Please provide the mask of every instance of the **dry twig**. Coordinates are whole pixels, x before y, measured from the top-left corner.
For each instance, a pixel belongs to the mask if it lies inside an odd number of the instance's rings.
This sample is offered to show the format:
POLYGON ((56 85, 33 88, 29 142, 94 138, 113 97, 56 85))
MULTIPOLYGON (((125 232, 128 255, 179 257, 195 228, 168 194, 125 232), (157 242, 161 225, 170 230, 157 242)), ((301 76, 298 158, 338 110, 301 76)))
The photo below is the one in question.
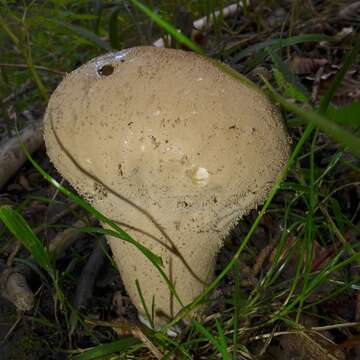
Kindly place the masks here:
POLYGON ((38 149, 43 143, 42 126, 42 121, 37 121, 29 125, 21 131, 19 138, 18 137, 14 137, 8 140, 4 143, 0 145, 0 190, 7 182, 18 170, 26 161, 26 156, 21 148, 20 143, 23 143, 27 148, 30 153, 32 153, 38 149))
POLYGON ((87 301, 92 295, 93 289, 97 275, 103 263, 104 259, 104 254, 102 245, 100 241, 96 242, 96 243, 92 253, 82 271, 76 290, 74 298, 74 305, 76 309, 82 309, 86 308, 87 301))

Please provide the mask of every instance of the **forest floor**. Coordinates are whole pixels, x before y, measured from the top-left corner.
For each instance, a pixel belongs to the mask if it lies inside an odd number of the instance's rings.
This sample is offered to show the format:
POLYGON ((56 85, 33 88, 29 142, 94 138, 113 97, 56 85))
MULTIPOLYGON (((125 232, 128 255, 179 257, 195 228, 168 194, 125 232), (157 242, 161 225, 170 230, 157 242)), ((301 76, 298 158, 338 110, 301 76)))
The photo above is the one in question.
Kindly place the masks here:
MULTIPOLYGON (((19 161, 21 148, 11 148, 12 158, 5 151, 16 136, 15 124, 30 134, 26 141, 36 162, 50 175, 65 187, 72 189, 54 169, 47 156, 41 133, 41 121, 47 105, 47 98, 66 73, 107 49, 151 44, 162 32, 127 2, 125 14, 115 12, 111 4, 100 12, 91 1, 77 4, 43 5, 35 3, 27 6, 0 5, 0 40, 3 44, 0 59, 0 207, 10 205, 20 213, 43 244, 56 249, 57 284, 67 301, 62 299, 49 276, 34 259, 20 240, 0 221, 0 326, 0 359, 115 359, 321 359, 360 359, 360 271, 359 267, 360 209, 360 160, 348 149, 345 137, 341 146, 321 128, 313 130, 296 156, 288 174, 235 264, 212 294, 212 299, 201 325, 191 324, 178 338, 172 339, 143 328, 111 259, 111 252, 102 236, 75 231, 81 226, 97 224, 97 220, 53 186, 30 162, 19 161), (121 23, 120 29, 114 19, 121 23), (33 62, 29 64, 29 53, 33 62)), ((317 110, 339 73, 345 58, 354 47, 360 25, 360 1, 262 1, 258 0, 224 20, 217 20, 211 30, 205 30, 192 39, 208 56, 221 60, 267 90, 262 77, 268 80, 284 98, 308 111, 317 110)), ((337 109, 343 109, 341 127, 354 134, 359 134, 360 116, 360 60, 355 55, 333 97, 326 117, 331 120, 337 109)), ((219 275, 240 247, 259 215, 260 208, 244 217, 225 240, 223 248, 218 256, 215 275, 219 275)), ((159 2, 159 13, 188 35, 193 19, 207 14, 191 2, 179 8, 174 0, 171 5, 159 2)), ((283 113, 294 148, 306 133, 307 120, 283 108, 283 113)), ((224 2, 213 2, 215 7, 224 2)))

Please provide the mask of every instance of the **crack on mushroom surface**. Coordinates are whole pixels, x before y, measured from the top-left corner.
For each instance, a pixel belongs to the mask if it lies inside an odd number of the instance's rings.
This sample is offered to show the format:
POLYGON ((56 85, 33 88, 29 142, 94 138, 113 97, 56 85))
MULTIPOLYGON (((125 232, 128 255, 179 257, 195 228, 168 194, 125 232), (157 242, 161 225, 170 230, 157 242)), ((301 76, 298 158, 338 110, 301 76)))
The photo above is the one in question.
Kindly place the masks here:
MULTIPOLYGON (((169 277, 171 264, 171 278, 183 303, 189 304, 212 279, 216 256, 228 231, 243 215, 263 201, 288 158, 289 144, 286 132, 279 113, 264 95, 248 80, 237 81, 240 75, 225 65, 192 53, 179 50, 148 47, 136 47, 98 57, 66 76, 51 97, 44 120, 45 140, 49 156, 57 169, 80 193, 91 199, 94 207, 124 227, 132 237, 163 258, 165 266, 164 271, 169 277), (106 74, 99 74, 99 69, 106 69, 106 74)), ((155 323, 159 327, 181 309, 156 269, 134 246, 122 240, 108 236, 108 240, 123 281, 132 300, 141 315, 145 313, 134 282, 137 278, 148 307, 154 295, 156 312, 164 316, 156 316, 155 323)))

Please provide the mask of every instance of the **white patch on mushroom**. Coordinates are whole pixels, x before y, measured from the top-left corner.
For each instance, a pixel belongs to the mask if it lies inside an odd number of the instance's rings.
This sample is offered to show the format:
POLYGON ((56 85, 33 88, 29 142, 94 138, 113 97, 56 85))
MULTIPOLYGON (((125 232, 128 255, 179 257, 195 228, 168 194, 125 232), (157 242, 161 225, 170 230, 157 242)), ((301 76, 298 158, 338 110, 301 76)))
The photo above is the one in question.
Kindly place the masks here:
POLYGON ((115 60, 121 60, 125 57, 128 52, 129 51, 120 51, 114 54, 116 55, 114 56, 115 60))
POLYGON ((191 176, 192 182, 197 185, 204 186, 208 183, 209 179, 209 174, 206 168, 202 167, 197 167, 193 169, 191 176))

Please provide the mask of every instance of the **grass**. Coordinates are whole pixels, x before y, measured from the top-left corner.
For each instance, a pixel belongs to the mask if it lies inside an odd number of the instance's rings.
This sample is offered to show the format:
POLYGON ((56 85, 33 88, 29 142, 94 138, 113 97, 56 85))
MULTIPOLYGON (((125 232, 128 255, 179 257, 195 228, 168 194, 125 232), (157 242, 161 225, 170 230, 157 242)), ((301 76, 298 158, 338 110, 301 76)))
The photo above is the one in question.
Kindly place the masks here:
MULTIPOLYGON (((359 277, 354 270, 360 265, 359 244, 351 239, 348 234, 360 235, 357 225, 360 211, 359 206, 350 214, 341 195, 349 188, 358 186, 359 165, 355 157, 360 157, 360 138, 358 132, 360 114, 359 103, 355 102, 343 108, 335 108, 331 102, 351 66, 356 66, 360 43, 358 38, 342 60, 342 66, 320 101, 313 105, 306 87, 287 65, 286 58, 295 48, 309 42, 334 41, 332 37, 316 34, 296 34, 301 10, 294 4, 287 35, 259 41, 239 49, 233 47, 223 52, 234 64, 244 61, 260 61, 271 69, 276 82, 270 82, 264 76, 260 81, 274 101, 281 105, 295 143, 289 160, 262 207, 251 219, 242 236, 237 238, 231 256, 213 281, 192 303, 187 305, 159 332, 149 330, 146 336, 149 342, 161 351, 164 359, 178 358, 191 359, 220 357, 224 359, 254 359, 270 350, 274 339, 293 333, 303 338, 314 337, 314 331, 321 333, 333 329, 350 328, 346 334, 356 336, 355 328, 358 324, 321 311, 321 306, 325 306, 340 297, 350 300, 360 287, 359 277), (242 284, 245 265, 259 260, 259 251, 254 244, 259 225, 264 226, 265 217, 270 217, 282 228, 272 251, 272 260, 266 272, 258 274, 252 286, 242 284), (183 337, 172 339, 165 332, 205 301, 210 301, 211 292, 230 287, 231 294, 225 298, 225 311, 218 310, 222 299, 215 301, 215 311, 202 320, 193 320, 183 337), (355 180, 345 178, 345 183, 338 184, 336 177, 339 170, 348 173, 356 173, 355 180), (325 148, 320 145, 324 133, 339 145, 333 150, 326 150, 334 143, 327 142, 325 148), (309 316, 319 320, 319 326, 307 327, 303 319, 309 316), (329 251, 325 258, 319 260, 315 256, 319 248, 329 251)), ((125 4, 107 3, 96 9, 87 1, 80 1, 75 4, 50 1, 44 9, 35 2, 16 8, 1 1, 0 38, 6 46, 0 62, 15 65, 0 68, 4 85, 0 86, 0 92, 5 93, 15 89, 27 78, 31 78, 36 86, 23 100, 13 104, 19 113, 33 102, 41 109, 47 104, 48 95, 60 79, 56 73, 39 70, 68 71, 105 50, 133 45, 134 39, 144 41, 155 34, 170 34, 176 41, 201 54, 207 51, 177 31, 171 23, 178 2, 148 3, 132 0, 125 4), (27 68, 16 67, 19 55, 27 68), (50 36, 46 39, 41 35, 44 31, 50 36)), ((64 333, 70 340, 62 343, 61 348, 78 360, 101 358, 114 353, 123 354, 117 356, 143 356, 149 346, 131 336, 102 343, 100 330, 94 332, 86 323, 85 316, 73 308, 66 296, 66 278, 57 268, 41 238, 36 235, 21 213, 28 203, 17 206, 0 205, 0 219, 4 224, 32 255, 44 280, 55 292, 54 302, 59 304, 61 312, 55 310, 55 316, 64 316, 65 326, 59 321, 56 330, 64 333), (83 350, 71 346, 72 338, 82 328, 91 340, 91 349, 83 350)), ((58 191, 99 220, 109 225, 109 229, 87 226, 79 230, 95 236, 109 234, 131 242, 152 262, 168 283, 175 296, 176 292, 163 270, 161 259, 140 244, 113 222, 59 183, 28 154, 30 162, 58 191)), ((189 2, 188 7, 195 16, 213 13, 224 1, 189 2)), ((220 17, 214 28, 213 46, 220 44, 223 37, 231 33, 220 17)), ((317 347, 326 355, 329 349, 316 339, 317 347)), ((265 20, 256 15, 256 28, 261 29, 265 20)), ((38 316, 33 317, 49 328, 52 323, 38 316)), ((147 309, 149 321, 153 321, 153 309, 147 309)), ((153 299, 143 299, 144 304, 150 305, 153 299)), ((247 5, 246 12, 250 14, 252 10, 247 5)), ((5 226, 0 233, 5 238, 5 226)))

